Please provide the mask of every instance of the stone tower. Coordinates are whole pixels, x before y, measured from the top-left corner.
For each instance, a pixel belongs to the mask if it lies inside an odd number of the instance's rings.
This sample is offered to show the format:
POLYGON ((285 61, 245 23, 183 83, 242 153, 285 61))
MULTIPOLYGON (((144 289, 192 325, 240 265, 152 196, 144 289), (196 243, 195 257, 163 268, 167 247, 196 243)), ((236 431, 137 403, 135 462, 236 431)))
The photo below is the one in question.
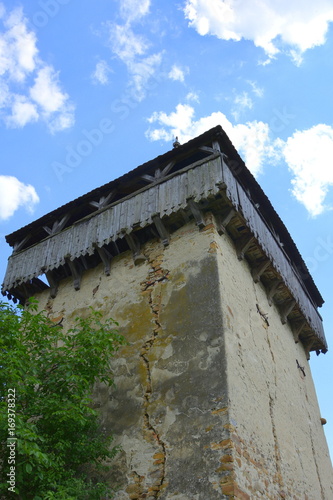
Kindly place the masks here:
POLYGON ((122 450, 116 458, 113 471, 118 485, 116 500, 142 499, 178 500, 257 499, 331 500, 333 496, 332 469, 308 361, 311 352, 326 353, 327 346, 318 309, 323 301, 289 233, 221 127, 216 128, 140 166, 121 177, 75 200, 8 236, 7 241, 13 248, 3 286, 3 292, 23 302, 31 295, 37 296, 43 309, 55 320, 63 317, 65 326, 91 306, 116 319, 129 344, 122 349, 114 364, 116 388, 96 387, 95 397, 101 411, 102 425, 113 433, 122 450), (40 279, 45 274, 49 285, 40 279))

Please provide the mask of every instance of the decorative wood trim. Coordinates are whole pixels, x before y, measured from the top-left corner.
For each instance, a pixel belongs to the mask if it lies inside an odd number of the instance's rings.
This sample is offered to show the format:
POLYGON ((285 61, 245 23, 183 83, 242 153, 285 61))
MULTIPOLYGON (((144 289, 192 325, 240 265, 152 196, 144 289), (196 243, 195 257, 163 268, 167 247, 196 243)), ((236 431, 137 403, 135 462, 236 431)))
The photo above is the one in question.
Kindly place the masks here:
POLYGON ((168 246, 170 241, 170 237, 168 232, 159 215, 156 215, 152 217, 152 219, 158 232, 160 238, 164 246, 168 246))
POLYGON ((205 227, 205 223, 203 214, 198 205, 192 198, 191 198, 187 200, 187 202, 189 207, 198 227, 201 229, 205 227))
POLYGON ((245 253, 249 248, 254 241, 255 239, 256 238, 252 235, 245 235, 239 239, 235 241, 237 256, 240 261, 244 259, 245 253))
POLYGON ((261 280, 260 279, 261 275, 263 274, 270 264, 271 263, 269 259, 265 259, 265 261, 263 262, 251 269, 251 272, 254 282, 257 283, 261 280))
POLYGON ((286 324, 288 315, 289 315, 296 304, 296 300, 293 299, 288 301, 280 308, 280 315, 282 324, 286 324))
POLYGON ((140 243, 137 237, 132 233, 133 234, 127 234, 126 233, 125 238, 132 252, 134 261, 134 264, 137 265, 145 261, 146 261, 146 257, 141 253, 141 248, 140 243))

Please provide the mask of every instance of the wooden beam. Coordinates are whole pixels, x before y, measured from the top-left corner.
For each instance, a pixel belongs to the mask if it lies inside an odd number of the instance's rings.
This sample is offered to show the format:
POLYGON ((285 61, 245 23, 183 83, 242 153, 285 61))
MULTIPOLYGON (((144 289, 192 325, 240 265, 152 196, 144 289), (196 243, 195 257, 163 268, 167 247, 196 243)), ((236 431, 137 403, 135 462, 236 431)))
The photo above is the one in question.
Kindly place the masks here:
POLYGON ((310 352, 312 348, 315 343, 316 340, 312 338, 304 342, 303 341, 303 345, 305 350, 307 360, 310 360, 310 352))
POLYGON ((299 338, 300 334, 306 325, 307 324, 306 320, 302 320, 302 321, 296 323, 292 325, 292 330, 295 343, 298 343, 300 339, 299 338))
POLYGON ((98 202, 94 201, 89 202, 89 205, 99 210, 106 207, 111 201, 114 197, 117 191, 115 190, 111 190, 109 194, 106 197, 102 196, 99 200, 98 202))
POLYGON ((110 265, 112 257, 110 253, 104 248, 96 247, 97 252, 104 265, 104 271, 106 275, 106 276, 110 276, 110 265))
POLYGON ((167 167, 164 167, 161 173, 161 177, 165 177, 171 170, 175 164, 176 162, 174 161, 169 162, 166 166, 167 167))
POLYGON ((142 177, 141 178, 146 181, 150 183, 154 182, 156 181, 155 177, 148 174, 144 174, 140 176, 142 177))
POLYGON ((210 153, 212 154, 216 152, 212 147, 205 146, 201 146, 200 148, 199 146, 199 150, 210 153))
POLYGON ((246 252, 254 241, 255 237, 252 235, 245 235, 239 239, 235 242, 238 260, 243 260, 246 252))
POLYGON ((293 300, 289 300, 281 307, 280 308, 280 315, 282 324, 286 324, 288 315, 289 315, 296 304, 296 300, 292 299, 293 300))
POLYGON ((279 279, 275 279, 277 280, 274 280, 269 288, 268 287, 267 293, 267 297, 269 305, 271 306, 273 302, 273 299, 275 295, 278 291, 279 287, 283 284, 283 281, 279 279))
POLYGON ((191 197, 189 200, 188 198, 188 205, 195 220, 197 225, 201 230, 204 226, 205 228, 205 223, 203 214, 198 205, 191 197))
POLYGON ((226 229, 227 225, 231 222, 232 218, 236 215, 236 212, 234 208, 230 208, 227 213, 223 216, 217 219, 218 224, 217 225, 217 229, 219 234, 222 235, 226 233, 226 229))
POLYGON ((145 261, 146 261, 146 257, 141 253, 141 250, 140 243, 137 237, 133 234, 127 234, 126 233, 125 238, 132 252, 134 261, 134 264, 137 265, 145 261))
POLYGON ((82 275, 82 273, 78 266, 76 262, 69 260, 71 259, 67 257, 65 260, 69 267, 73 278, 74 289, 77 291, 80 290, 81 281, 82 275))
POLYGON ((220 151, 220 146, 219 142, 214 140, 212 143, 213 149, 215 151, 220 151))
POLYGON ((152 219, 158 232, 160 238, 164 246, 168 246, 169 244, 170 239, 169 234, 161 219, 159 215, 156 215, 152 217, 152 219))
POLYGON ((13 247, 13 253, 15 253, 19 252, 22 248, 27 242, 31 237, 33 235, 29 234, 28 235, 24 237, 24 239, 18 242, 15 242, 14 246, 13 247))
POLYGON ((259 282, 260 280, 261 275, 263 274, 270 264, 270 260, 268 259, 266 259, 258 265, 252 268, 251 272, 253 279, 255 283, 259 282))
POLYGON ((59 283, 55 276, 54 272, 50 271, 47 271, 45 274, 50 287, 50 296, 51 298, 55 298, 57 294, 58 290, 58 285, 59 283))
POLYGON ((52 226, 52 228, 50 228, 47 226, 43 226, 43 228, 49 235, 53 235, 61 231, 69 220, 71 214, 69 213, 68 213, 59 221, 55 221, 52 226))

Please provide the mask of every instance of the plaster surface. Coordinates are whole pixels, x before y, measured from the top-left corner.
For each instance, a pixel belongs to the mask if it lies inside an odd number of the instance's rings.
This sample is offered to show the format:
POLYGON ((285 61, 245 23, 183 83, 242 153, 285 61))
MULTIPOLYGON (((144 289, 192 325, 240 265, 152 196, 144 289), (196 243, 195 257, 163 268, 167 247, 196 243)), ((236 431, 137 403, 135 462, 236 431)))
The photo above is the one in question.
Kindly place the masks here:
POLYGON ((86 314, 89 306, 102 311, 105 317, 112 317, 119 322, 121 332, 130 344, 123 347, 112 363, 116 386, 110 389, 98 384, 95 391, 96 404, 100 407, 102 427, 113 433, 122 450, 116 458, 109 482, 117 481, 116 500, 141 499, 200 500, 228 498, 251 499, 274 499, 281 498, 317 500, 333 498, 332 470, 309 366, 302 344, 295 344, 289 325, 282 325, 278 310, 269 306, 263 286, 253 282, 247 263, 238 261, 235 249, 227 235, 219 236, 212 216, 206 215, 206 227, 200 231, 191 221, 172 235, 170 245, 165 248, 156 240, 151 240, 141 249, 147 260, 136 267, 129 251, 112 260, 110 276, 104 276, 102 265, 83 274, 80 291, 74 291, 70 278, 61 282, 57 297, 51 300, 46 292, 40 295, 40 305, 53 318, 64 317, 64 325, 70 325, 76 315, 86 314), (258 312, 257 305, 268 315, 268 324, 258 312), (296 365, 296 358, 305 371, 305 377, 296 365))

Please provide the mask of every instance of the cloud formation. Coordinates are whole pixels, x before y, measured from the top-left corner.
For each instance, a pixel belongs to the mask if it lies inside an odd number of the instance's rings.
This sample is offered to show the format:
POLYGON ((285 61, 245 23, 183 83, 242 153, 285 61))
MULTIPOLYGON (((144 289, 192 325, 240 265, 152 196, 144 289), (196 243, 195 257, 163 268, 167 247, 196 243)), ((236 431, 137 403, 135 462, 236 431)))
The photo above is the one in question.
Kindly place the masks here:
POLYGON ((109 83, 109 74, 112 73, 112 69, 111 69, 108 64, 105 60, 101 60, 97 62, 95 69, 91 76, 92 77, 92 81, 97 84, 106 85, 109 83))
POLYGON ((232 124, 222 112, 215 112, 210 115, 196 119, 194 108, 188 104, 178 104, 173 112, 169 114, 162 112, 154 112, 148 119, 150 126, 146 133, 146 137, 152 141, 165 141, 171 144, 176 136, 184 143, 211 128, 220 124, 232 142, 243 158, 248 168, 256 176, 263 172, 266 165, 281 165, 285 163, 292 175, 291 182, 292 186, 291 193, 306 209, 311 217, 316 217, 331 207, 325 205, 326 196, 333 185, 333 127, 323 124, 319 124, 307 130, 297 131, 285 141, 281 139, 273 139, 269 124, 259 121, 251 121, 244 123, 232 124))
POLYGON ((132 95, 136 100, 141 101, 145 96, 149 81, 155 74, 161 63, 162 57, 162 53, 149 53, 150 44, 146 37, 135 32, 133 28, 134 24, 142 20, 149 12, 150 4, 150 0, 121 0, 120 13, 124 20, 124 24, 117 24, 113 22, 107 22, 106 24, 109 34, 109 44, 113 54, 126 65, 130 78, 130 86, 132 95))
POLYGON ((36 204, 40 201, 33 185, 27 185, 19 181, 16 177, 0 175, 0 220, 8 220, 18 208, 23 207, 30 213, 32 213, 36 204))
POLYGON ((325 206, 325 198, 333 184, 333 127, 323 124, 319 124, 309 129, 302 131, 296 131, 292 136, 288 138, 282 149, 284 158, 289 168, 293 175, 292 184, 292 193, 306 208, 310 215, 314 217, 324 212, 328 207, 325 206))
POLYGON ((185 74, 188 72, 188 68, 184 69, 180 68, 178 65, 174 64, 171 69, 168 75, 168 76, 171 80, 183 82, 185 81, 185 74))
POLYGON ((332 2, 325 0, 303 0, 275 1, 271 0, 250 2, 246 0, 187 0, 184 9, 185 16, 189 21, 189 25, 194 28, 202 36, 210 34, 224 40, 238 41, 242 39, 251 40, 257 46, 263 48, 268 58, 267 62, 277 55, 280 51, 286 49, 296 64, 300 64, 304 51, 324 43, 329 24, 333 19, 333 7, 332 2))
POLYGON ((262 122, 254 121, 241 124, 233 125, 222 112, 215 112, 208 116, 200 118, 196 120, 194 108, 188 104, 178 104, 175 111, 168 115, 163 112, 154 112, 148 119, 149 124, 157 124, 158 128, 149 128, 146 133, 146 137, 152 141, 161 140, 171 143, 176 135, 181 143, 183 143, 213 127, 220 124, 230 138, 237 150, 243 155, 247 165, 254 175, 258 175, 262 171, 264 163, 268 159, 273 163, 276 159, 276 149, 270 137, 269 126, 262 122))
POLYGON ((8 127, 21 128, 30 123, 41 121, 46 123, 51 132, 55 132, 71 126, 74 122, 74 107, 69 101, 69 96, 62 90, 58 74, 51 65, 47 64, 39 57, 36 34, 28 29, 26 19, 21 8, 17 8, 6 14, 4 7, 0 3, 0 17, 2 24, 0 35, 0 115, 8 127))

